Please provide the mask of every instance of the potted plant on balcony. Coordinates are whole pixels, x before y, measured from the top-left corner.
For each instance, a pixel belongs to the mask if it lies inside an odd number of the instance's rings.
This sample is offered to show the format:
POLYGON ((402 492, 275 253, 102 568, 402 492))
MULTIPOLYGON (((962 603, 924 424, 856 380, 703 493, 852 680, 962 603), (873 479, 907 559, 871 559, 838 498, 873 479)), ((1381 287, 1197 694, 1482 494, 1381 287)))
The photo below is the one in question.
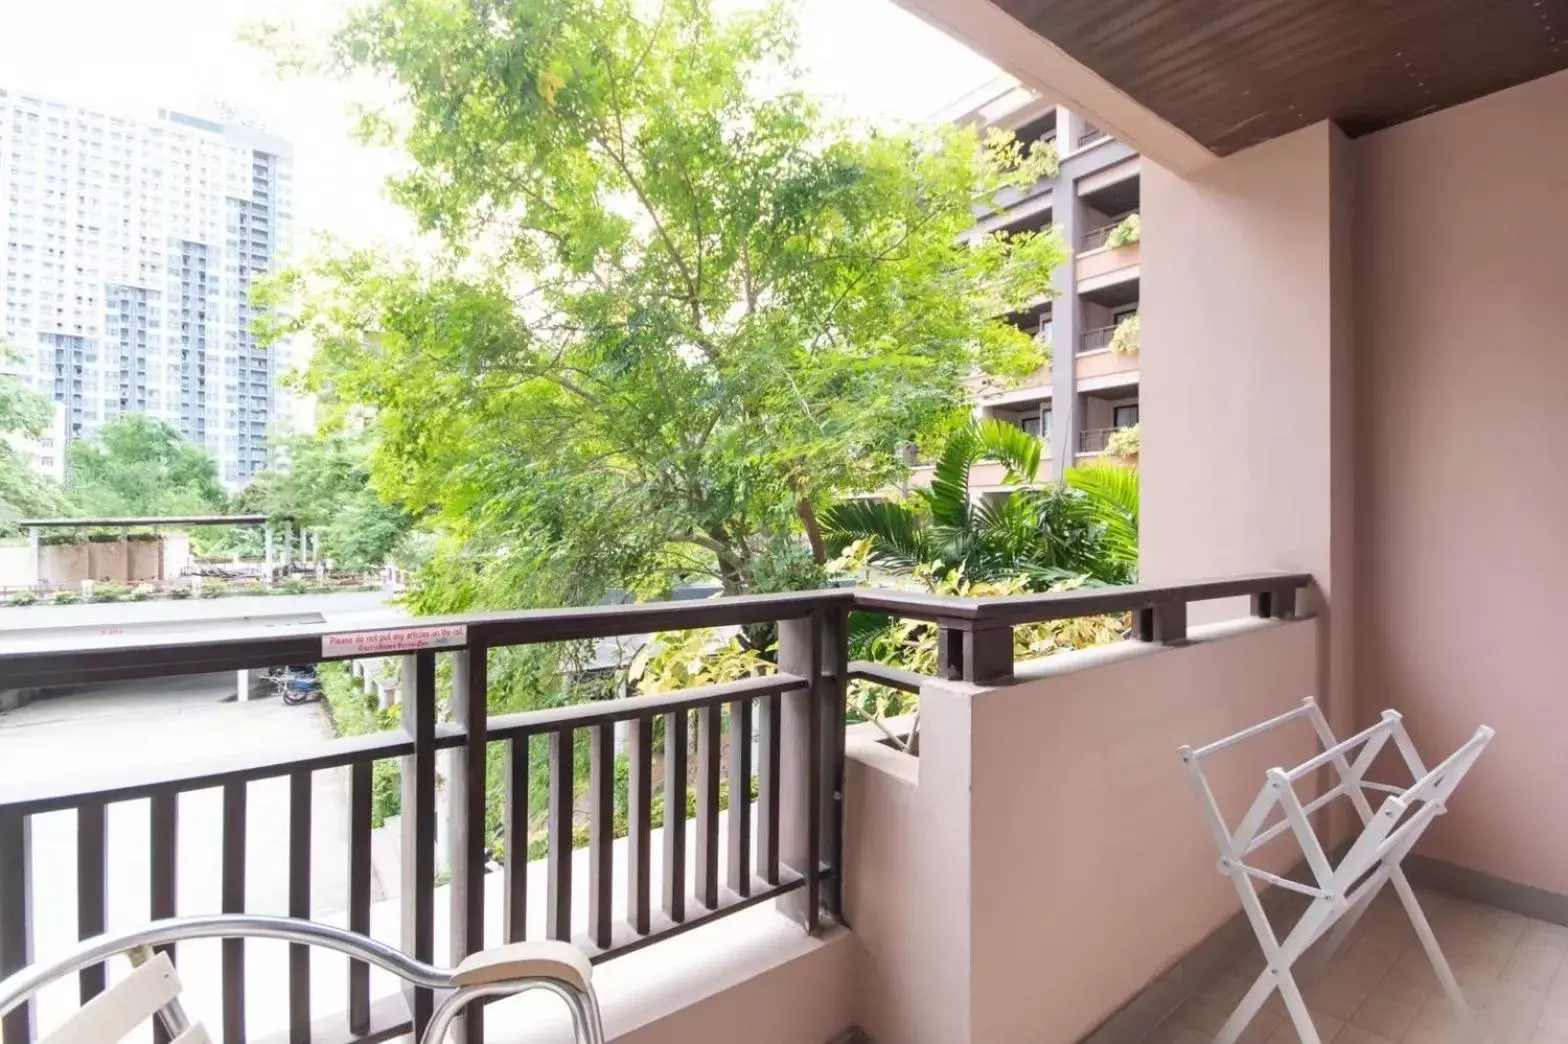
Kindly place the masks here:
POLYGON ((1105 244, 1112 249, 1136 245, 1141 241, 1141 219, 1139 213, 1135 212, 1126 216, 1109 234, 1105 244))
POLYGON ((1121 320, 1114 329, 1108 348, 1114 353, 1121 355, 1139 354, 1141 327, 1139 315, 1135 313, 1121 320))

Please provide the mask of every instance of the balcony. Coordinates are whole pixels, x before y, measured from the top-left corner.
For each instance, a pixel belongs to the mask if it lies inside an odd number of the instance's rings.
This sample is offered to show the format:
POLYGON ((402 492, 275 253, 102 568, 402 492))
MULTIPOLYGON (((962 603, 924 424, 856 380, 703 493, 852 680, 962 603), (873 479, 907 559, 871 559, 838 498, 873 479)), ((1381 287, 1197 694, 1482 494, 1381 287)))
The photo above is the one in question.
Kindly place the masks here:
POLYGON ((1127 215, 1088 230, 1083 235, 1083 246, 1075 260, 1075 275, 1080 293, 1088 293, 1137 277, 1140 260, 1140 245, 1137 241, 1115 246, 1109 245, 1112 237, 1127 215))
MULTIPOLYGON (((1111 797, 1065 787, 1076 759, 1037 757, 1030 735, 1098 737, 1093 708, 1156 700, 1169 709, 1145 738, 1161 750, 1172 727, 1198 736, 1293 697, 1296 687, 1271 684, 1312 663, 1317 622, 1292 618, 1303 575, 1268 574, 1237 579, 991 599, 952 599, 877 588, 366 624, 348 634, 320 624, 244 628, 213 635, 110 636, 11 642, 0 648, 0 671, 13 695, 160 680, 146 694, 217 673, 375 655, 401 661, 397 728, 285 752, 258 749, 212 762, 211 752, 179 749, 177 728, 157 721, 168 746, 110 774, 39 773, 0 785, 0 976, 105 929, 173 915, 277 909, 382 939, 427 962, 525 936, 571 939, 602 967, 595 980, 614 1040, 741 1040, 767 1024, 770 1040, 815 1044, 861 1025, 892 1041, 900 1020, 958 1017, 944 987, 924 997, 955 929, 981 940, 981 924, 1033 926, 1086 898, 1081 914, 1120 916, 1100 906, 1094 859, 1013 864, 1009 847, 1057 843, 1081 829, 1059 801, 1111 797), (777 620, 778 670, 735 682, 507 715, 485 712, 491 652, 523 643, 587 639, 777 620), (847 659, 846 611, 894 614, 932 627, 942 652, 936 677, 847 659), (851 681, 919 690, 927 707, 918 758, 843 724, 843 697, 851 681), (1015 660, 1012 627, 1100 614, 1123 615, 1127 637, 1061 673, 1044 661, 1015 660), (392 883, 374 873, 372 810, 386 766, 401 776, 400 872, 392 883), (522 850, 529 808, 546 810, 542 859, 488 861, 487 765, 506 786, 497 814, 510 851, 522 850), (1186 627, 1187 603, 1251 597, 1253 618, 1237 636, 1186 627), (1003 793, 1036 794, 1047 830, 1018 831, 1009 817, 987 818, 1003 793), (973 859, 976 872, 1013 867, 968 901, 952 890, 951 861, 973 859), (655 824, 655 808, 681 808, 689 791, 696 813, 655 824), (531 785, 530 747, 545 754, 546 786, 531 785), (1064 894, 1048 883, 1059 873, 1078 881, 1064 894), (1021 712, 1011 740, 997 728, 1021 712)), ((191 941, 175 947, 189 1012, 234 1040, 246 1029, 302 1041, 378 1041, 423 1026, 435 999, 427 990, 401 991, 359 963, 265 943, 191 941)), ((66 981, 4 1018, 6 1044, 29 1041, 75 1007, 79 984, 66 981)), ((468 1019, 466 1040, 505 1039, 542 1016, 524 1001, 504 1001, 468 1019)), ((1119 1000, 1158 948, 1051 1015, 1065 1023, 1119 1000)), ((1218 885, 1211 858, 1180 859, 1176 870, 1218 885)), ((83 998, 104 989, 102 974, 82 973, 83 998)), ((222 709, 239 720, 258 704, 241 700, 222 709)), ((1151 778, 1173 810, 1184 794, 1151 778)))
POLYGON ((1085 121, 1078 136, 1077 144, 1080 149, 1094 144, 1109 137, 1107 132, 1089 122, 1085 121))
POLYGON ((1079 348, 1074 363, 1075 380, 1079 390, 1103 390, 1121 383, 1135 384, 1139 366, 1139 358, 1137 350, 1128 351, 1121 347, 1128 340, 1125 332, 1121 343, 1117 342, 1116 334, 1119 324, 1085 330, 1080 336, 1079 348), (1115 379, 1119 374, 1128 380, 1119 382, 1115 379))

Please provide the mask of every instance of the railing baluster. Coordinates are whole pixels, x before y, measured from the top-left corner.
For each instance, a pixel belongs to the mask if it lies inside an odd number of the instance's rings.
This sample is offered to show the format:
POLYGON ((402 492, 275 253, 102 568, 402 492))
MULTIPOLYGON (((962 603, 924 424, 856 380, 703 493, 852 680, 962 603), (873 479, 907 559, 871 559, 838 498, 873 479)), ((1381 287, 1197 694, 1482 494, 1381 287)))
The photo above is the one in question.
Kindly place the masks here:
MULTIPOLYGON (((150 799, 150 915, 152 920, 176 917, 178 793, 170 791, 161 791, 150 799)), ((162 1020, 154 1020, 154 1044, 167 1044, 170 1038, 162 1020)), ((155 948, 168 953, 171 962, 176 959, 176 947, 172 944, 155 948)))
POLYGON ((781 741, 782 733, 782 694, 774 694, 760 698, 761 712, 758 729, 758 872, 763 881, 776 886, 780 880, 781 741))
POLYGON ((752 728, 753 700, 744 698, 730 705, 728 782, 729 798, 727 812, 727 879, 729 888, 742 898, 751 894, 751 806, 749 794, 752 770, 752 728))
POLYGON ((615 761, 614 744, 615 725, 608 723, 592 727, 590 731, 590 768, 589 937, 593 944, 603 950, 611 946, 613 918, 612 913, 615 761))
POLYGON ((668 918, 678 923, 686 919, 685 845, 687 773, 687 712, 683 710, 665 715, 663 859, 663 908, 668 918))
MULTIPOLYGON (((245 905, 247 783, 232 782, 224 785, 222 795, 222 862, 221 905, 223 913, 243 913, 245 905)), ((222 1031, 225 1044, 245 1044, 245 944, 243 939, 226 939, 221 942, 222 978, 222 1031)))
MULTIPOLYGON (((288 907, 290 916, 307 920, 311 917, 312 795, 313 773, 308 769, 291 771, 289 779, 290 798, 288 907)), ((289 1031, 291 1044, 309 1044, 311 1017, 310 990, 310 946, 291 943, 289 949, 289 1031)))
MULTIPOLYGON (((29 816, 14 810, 0 809, 0 980, 32 963, 32 934, 31 823, 29 816)), ((0 1021, 0 1034, 5 1044, 31 1044, 34 1038, 34 1002, 30 1000, 15 1009, 0 1021)))
MULTIPOLYGON (((88 800, 77 809, 77 890, 78 938, 85 939, 104 933, 106 922, 106 805, 101 801, 88 800)), ((106 969, 102 963, 83 970, 79 975, 80 1000, 83 1005, 106 988, 106 969)))
POLYGON ((574 729, 562 728, 549 735, 549 775, 547 891, 546 938, 570 941, 571 935, 572 877, 572 839, 574 792, 574 729))
POLYGON ((651 841, 652 743, 653 721, 652 717, 638 717, 627 722, 628 797, 628 922, 637 935, 647 935, 651 926, 651 841))
POLYGON ((719 795, 721 772, 722 705, 714 703, 697 710, 698 728, 697 754, 699 759, 696 794, 695 896, 700 904, 710 910, 718 906, 720 867, 719 842, 719 795))
MULTIPOLYGON (((435 736, 436 704, 434 652, 427 650, 403 656, 401 670, 401 725, 413 740, 415 751, 402 759, 401 804, 401 941, 404 953, 430 963, 434 956, 435 800, 435 736)), ((415 1039, 423 1033, 433 1012, 433 995, 429 989, 406 988, 415 1039)))
POLYGON ((529 735, 516 735, 507 741, 505 751, 504 829, 506 852, 503 887, 503 936, 506 943, 526 940, 529 828, 529 735))
MULTIPOLYGON (((354 762, 350 771, 348 926, 350 931, 368 937, 370 930, 372 868, 371 845, 374 761, 354 762)), ((350 1031, 357 1035, 368 1034, 370 1026, 369 966, 366 962, 350 959, 348 969, 348 1010, 350 1031)))
POLYGON ((779 625, 779 669, 809 680, 808 688, 784 695, 783 720, 780 825, 781 860, 805 879, 803 902, 793 894, 783 906, 815 933, 819 925, 820 873, 820 701, 817 696, 823 662, 821 614, 815 612, 804 618, 782 621, 779 625))
MULTIPOLYGON (((484 645, 476 642, 467 649, 454 654, 450 705, 454 722, 466 731, 465 744, 451 751, 451 778, 448 785, 449 857, 451 870, 450 909, 450 963, 455 967, 470 954, 484 949, 484 850, 487 825, 485 819, 488 672, 487 651, 484 645)), ((484 1005, 472 1003, 463 1012, 458 1021, 458 1039, 466 1044, 482 1044, 484 1032, 484 1005)))

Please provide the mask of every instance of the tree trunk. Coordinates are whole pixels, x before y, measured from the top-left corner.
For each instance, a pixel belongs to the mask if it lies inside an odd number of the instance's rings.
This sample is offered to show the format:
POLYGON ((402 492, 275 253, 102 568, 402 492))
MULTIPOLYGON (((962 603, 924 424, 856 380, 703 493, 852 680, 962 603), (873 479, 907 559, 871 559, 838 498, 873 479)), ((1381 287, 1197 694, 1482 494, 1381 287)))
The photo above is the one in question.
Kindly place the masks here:
POLYGON ((825 566, 828 560, 824 540, 810 498, 801 496, 797 503, 797 511, 803 523, 806 536, 815 562, 820 566, 825 566))

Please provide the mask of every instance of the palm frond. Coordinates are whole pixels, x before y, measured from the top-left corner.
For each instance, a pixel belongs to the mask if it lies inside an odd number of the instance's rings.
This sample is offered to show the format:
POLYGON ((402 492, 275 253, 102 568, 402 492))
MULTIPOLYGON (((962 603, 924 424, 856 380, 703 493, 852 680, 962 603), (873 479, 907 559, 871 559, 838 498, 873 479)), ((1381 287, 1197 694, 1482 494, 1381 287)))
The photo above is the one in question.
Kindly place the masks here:
POLYGON ((906 505, 882 500, 866 499, 845 501, 832 505, 822 515, 823 530, 832 540, 842 542, 869 539, 872 545, 867 559, 872 563, 895 572, 906 573, 929 558, 927 532, 920 514, 906 505))
POLYGON ((1098 523, 1104 527, 1104 546, 1107 554, 1130 569, 1136 569, 1138 553, 1139 511, 1139 474, 1138 469, 1113 465, 1095 465, 1068 469, 1064 477, 1067 484, 1083 494, 1089 509, 1098 523))

